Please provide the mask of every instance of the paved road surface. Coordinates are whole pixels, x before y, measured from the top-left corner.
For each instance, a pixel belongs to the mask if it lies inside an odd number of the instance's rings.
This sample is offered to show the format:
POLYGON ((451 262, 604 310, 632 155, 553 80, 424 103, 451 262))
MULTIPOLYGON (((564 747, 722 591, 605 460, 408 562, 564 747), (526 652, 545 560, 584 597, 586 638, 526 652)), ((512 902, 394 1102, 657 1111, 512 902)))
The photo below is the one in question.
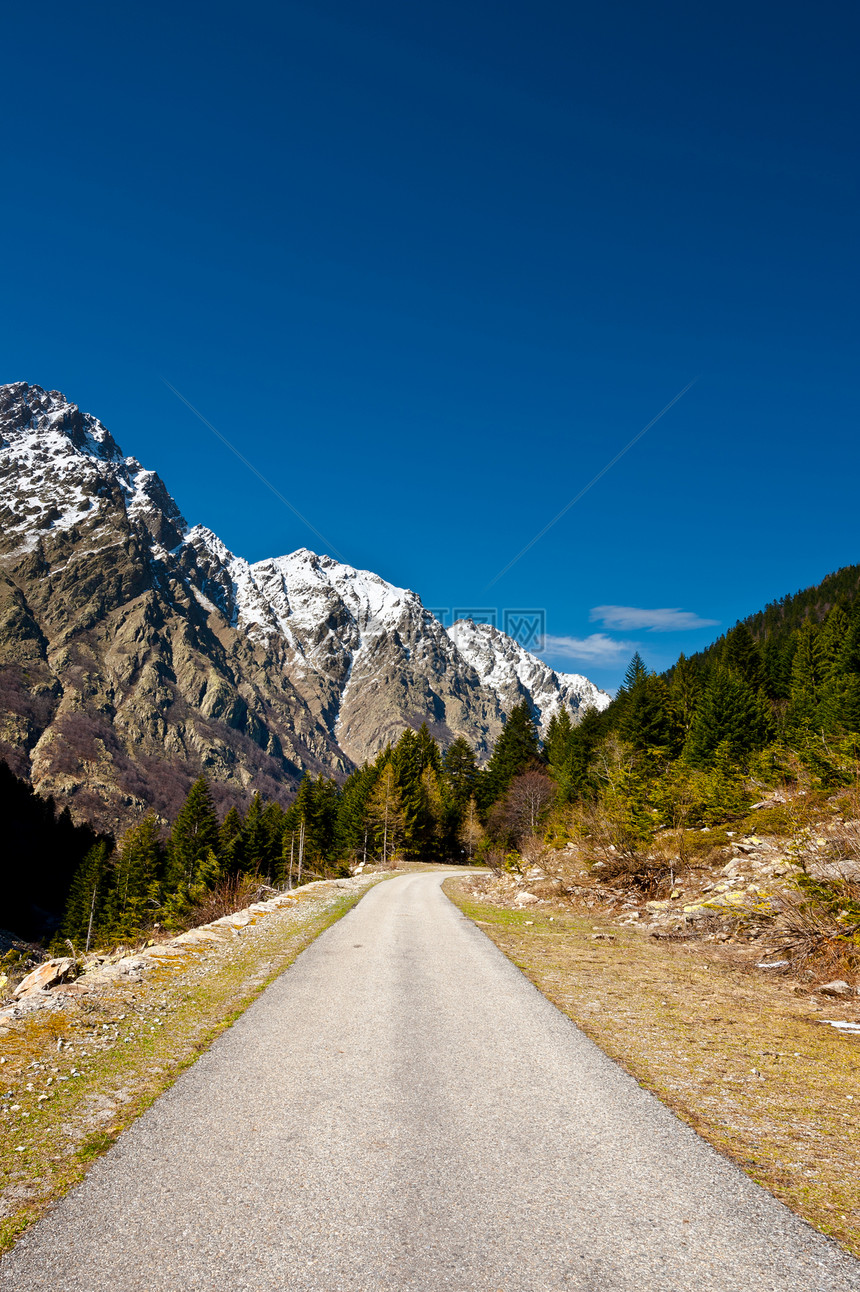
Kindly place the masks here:
POLYGON ((352 1292, 397 1289, 469 1292, 825 1292, 860 1288, 860 1264, 841 1253, 703 1143, 578 1032, 440 892, 441 875, 423 872, 382 883, 314 944, 117 1143, 74 1192, 26 1236, 0 1266, 0 1290, 103 1292, 274 1291, 352 1292))

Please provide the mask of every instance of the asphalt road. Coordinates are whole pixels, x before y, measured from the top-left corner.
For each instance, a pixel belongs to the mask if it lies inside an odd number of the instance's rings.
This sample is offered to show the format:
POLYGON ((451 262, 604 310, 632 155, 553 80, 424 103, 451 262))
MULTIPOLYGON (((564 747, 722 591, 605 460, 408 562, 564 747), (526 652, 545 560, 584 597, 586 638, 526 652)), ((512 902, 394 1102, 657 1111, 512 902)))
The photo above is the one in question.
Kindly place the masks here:
POLYGON ((382 883, 318 940, 94 1166, 87 1178, 0 1263, 0 1289, 90 1292, 182 1292, 186 1290, 352 1292, 394 1289, 470 1292, 748 1292, 803 1292, 860 1289, 860 1267, 697 1138, 577 1031, 440 892, 441 875, 425 872, 382 883))

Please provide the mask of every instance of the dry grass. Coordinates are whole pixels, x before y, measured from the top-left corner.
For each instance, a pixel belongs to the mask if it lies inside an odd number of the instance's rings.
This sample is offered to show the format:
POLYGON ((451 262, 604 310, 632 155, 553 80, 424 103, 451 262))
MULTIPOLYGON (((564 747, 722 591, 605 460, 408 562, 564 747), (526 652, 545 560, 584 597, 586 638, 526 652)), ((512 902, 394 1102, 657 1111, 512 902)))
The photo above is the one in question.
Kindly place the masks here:
MULTIPOLYGON (((188 950, 149 973, 139 982, 112 982, 93 994, 73 997, 70 1006, 58 1012, 39 1011, 0 1029, 0 1251, 6 1250, 29 1225, 83 1176, 89 1164, 187 1068, 319 934, 352 907, 360 896, 335 889, 300 895, 294 908, 268 915, 225 944, 188 950)), ((379 881, 379 876, 367 880, 366 888, 379 881)))
POLYGON ((843 1035, 820 1023, 821 1017, 860 1019, 860 1002, 822 1005, 793 993, 791 984, 746 971, 716 944, 658 942, 637 931, 616 928, 596 911, 584 916, 564 909, 516 911, 482 901, 469 881, 448 881, 446 892, 521 969, 534 984, 606 1052, 713 1145, 821 1231, 834 1237, 855 1255, 860 1255, 860 1165, 856 1141, 860 1123, 860 1092, 857 1081, 859 1036, 843 1035), (591 940, 599 929, 609 940, 591 940))

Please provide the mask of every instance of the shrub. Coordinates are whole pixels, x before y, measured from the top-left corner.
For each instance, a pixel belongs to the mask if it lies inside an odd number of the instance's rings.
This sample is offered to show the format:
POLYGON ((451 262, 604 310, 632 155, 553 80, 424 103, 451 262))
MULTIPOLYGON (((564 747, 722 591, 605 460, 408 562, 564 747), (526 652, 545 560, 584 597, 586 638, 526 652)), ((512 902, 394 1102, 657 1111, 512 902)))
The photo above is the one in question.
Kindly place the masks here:
POLYGON ((788 806, 775 805, 751 813, 738 824, 738 829, 747 834, 760 834, 787 837, 795 833, 798 825, 796 813, 788 806))
POLYGON ((208 923, 241 910, 264 897, 267 892, 271 895, 271 891, 257 876, 241 874, 223 879, 183 913, 182 922, 185 929, 208 923))

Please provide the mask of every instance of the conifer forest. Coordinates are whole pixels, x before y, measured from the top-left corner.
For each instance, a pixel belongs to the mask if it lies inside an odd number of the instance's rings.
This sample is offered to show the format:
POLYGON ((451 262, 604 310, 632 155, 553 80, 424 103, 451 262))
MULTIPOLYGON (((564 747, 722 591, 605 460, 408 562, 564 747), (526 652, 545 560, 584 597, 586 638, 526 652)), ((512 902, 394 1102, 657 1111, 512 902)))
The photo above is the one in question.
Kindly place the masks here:
MULTIPOLYGON (((581 836, 602 836, 622 859, 646 853, 656 834, 674 828, 682 850, 684 831, 740 818, 764 788, 799 780, 827 789, 855 781, 860 733, 860 600, 856 599, 858 571, 855 566, 738 624, 706 650, 657 675, 634 654, 618 694, 604 713, 588 710, 576 726, 565 709, 552 717, 542 739, 527 700, 513 709, 485 767, 464 738, 442 750, 424 725, 403 735, 343 781, 305 775, 289 808, 255 795, 243 816, 234 806, 219 820, 206 779, 197 780, 170 828, 149 814, 115 842, 62 819, 56 826, 79 857, 55 943, 68 939, 79 950, 140 938, 154 927, 185 927, 214 892, 248 892, 250 884, 288 887, 370 866, 387 869, 409 861, 485 864, 523 870, 543 854, 581 836)), ((29 808, 54 822, 53 810, 27 788, 29 808)))

